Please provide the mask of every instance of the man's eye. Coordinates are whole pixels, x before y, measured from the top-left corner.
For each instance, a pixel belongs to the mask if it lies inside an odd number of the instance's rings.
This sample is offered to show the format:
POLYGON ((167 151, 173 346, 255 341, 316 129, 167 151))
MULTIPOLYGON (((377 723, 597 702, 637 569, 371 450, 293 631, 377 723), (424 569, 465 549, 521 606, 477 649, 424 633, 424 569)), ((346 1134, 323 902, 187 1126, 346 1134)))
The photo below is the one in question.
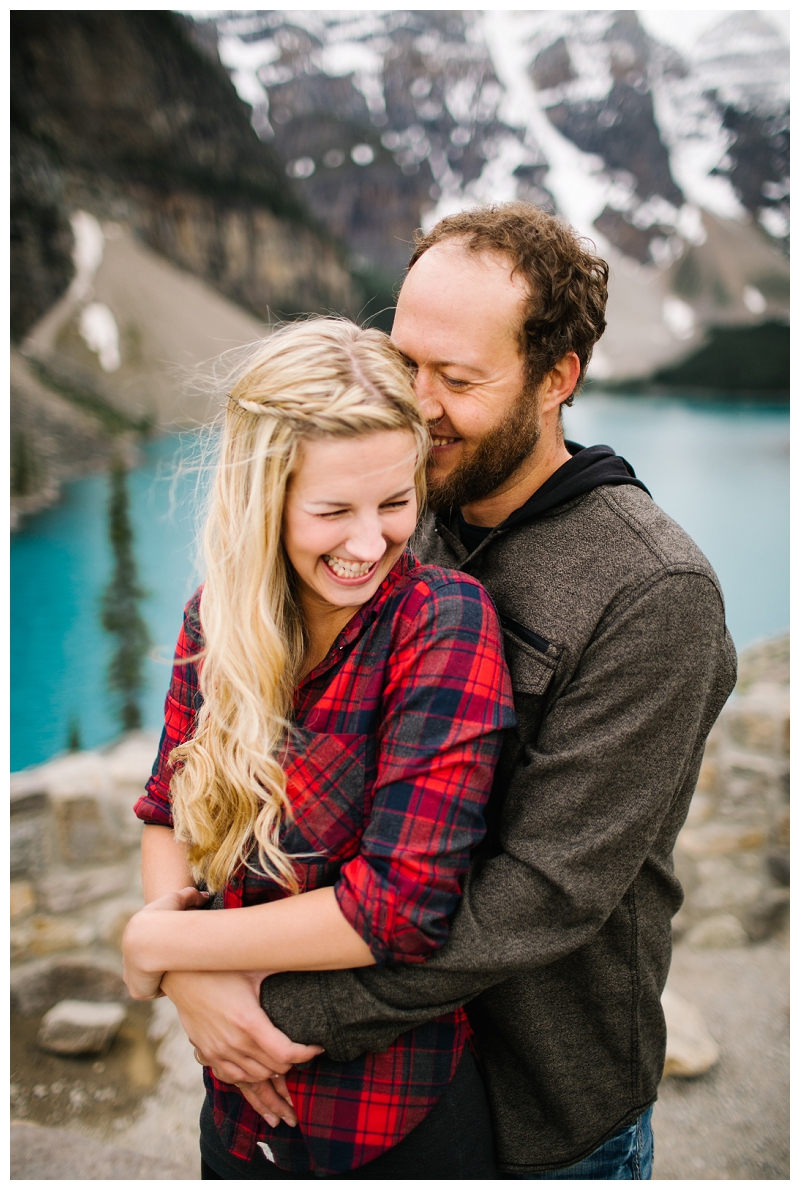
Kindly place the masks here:
POLYGON ((442 379, 449 388, 458 390, 467 387, 468 383, 466 380, 443 375, 442 379))

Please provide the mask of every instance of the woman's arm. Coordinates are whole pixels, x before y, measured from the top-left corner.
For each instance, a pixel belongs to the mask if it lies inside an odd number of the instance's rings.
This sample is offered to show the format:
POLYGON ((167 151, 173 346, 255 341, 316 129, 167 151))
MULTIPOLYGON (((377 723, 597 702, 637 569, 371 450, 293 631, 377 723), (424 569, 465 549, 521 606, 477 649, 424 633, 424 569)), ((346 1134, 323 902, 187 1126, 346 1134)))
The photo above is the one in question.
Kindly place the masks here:
POLYGON ((145 903, 149 904, 169 893, 176 892, 194 884, 187 858, 187 845, 176 840, 171 827, 145 824, 142 840, 142 880, 145 903))
POLYGON ((174 907, 172 895, 165 896, 163 910, 153 903, 131 919, 125 932, 124 945, 126 966, 149 975, 189 970, 240 971, 333 970, 374 965, 375 960, 368 946, 347 921, 337 903, 333 888, 327 887, 266 904, 215 913, 182 912, 174 907))

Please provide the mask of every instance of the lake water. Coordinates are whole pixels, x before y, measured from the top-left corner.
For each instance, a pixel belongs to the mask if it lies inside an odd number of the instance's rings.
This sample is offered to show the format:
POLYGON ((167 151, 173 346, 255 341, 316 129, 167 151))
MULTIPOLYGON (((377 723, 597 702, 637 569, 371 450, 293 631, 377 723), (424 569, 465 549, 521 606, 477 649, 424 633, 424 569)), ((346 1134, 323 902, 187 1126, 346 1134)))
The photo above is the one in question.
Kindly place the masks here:
MULTIPOLYGON (((585 445, 606 442, 628 459, 661 506, 691 534, 712 562, 722 582, 732 636, 740 648, 761 637, 787 629, 789 617, 788 410, 729 404, 586 394, 564 415, 567 436, 585 445)), ((94 476, 66 486, 61 504, 33 519, 11 539, 12 689, 11 770, 44 761, 65 747, 71 721, 77 722, 83 747, 98 747, 119 733, 104 680, 112 645, 99 624, 99 599, 112 567, 106 524, 107 478, 94 476)), ((141 579, 149 594, 143 608, 158 655, 147 661, 147 691, 142 703, 146 728, 159 728, 169 673, 168 661, 181 623, 182 606, 197 584, 192 547, 194 474, 173 480, 175 453, 186 452, 186 441, 166 437, 145 447, 142 465, 130 475, 131 512, 141 579)))

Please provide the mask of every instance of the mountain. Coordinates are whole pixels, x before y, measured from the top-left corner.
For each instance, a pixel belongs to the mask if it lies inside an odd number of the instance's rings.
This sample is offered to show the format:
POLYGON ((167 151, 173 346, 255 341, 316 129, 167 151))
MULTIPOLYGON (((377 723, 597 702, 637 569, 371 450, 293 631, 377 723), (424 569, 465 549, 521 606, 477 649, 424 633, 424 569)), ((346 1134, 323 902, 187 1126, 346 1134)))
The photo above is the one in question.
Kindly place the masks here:
POLYGON ((225 69, 190 21, 163 11, 16 11, 11 14, 11 332, 15 347, 12 392, 12 485, 16 510, 29 512, 55 500, 59 482, 105 461, 147 428, 194 424, 208 414, 208 395, 188 392, 183 371, 228 347, 262 337, 269 316, 330 309, 357 314, 366 296, 350 269, 346 249, 313 215, 272 148, 260 141, 225 69))
MULTIPOLYGON (((150 246, 264 317, 268 306, 285 310, 337 307, 357 298, 344 258, 325 229, 318 227, 287 178, 273 151, 253 134, 248 113, 223 69, 197 46, 184 19, 167 12, 58 12, 16 11, 11 14, 11 58, 13 157, 20 184, 12 199, 18 217, 12 230, 15 256, 44 262, 57 256, 63 284, 67 239, 66 211, 81 208, 107 218, 123 219, 150 246), (36 215, 31 209, 31 191, 39 189, 36 171, 46 176, 47 209, 39 205, 38 227, 43 229, 38 246, 32 245, 36 215)), ((13 327, 18 336, 28 327, 37 302, 26 290, 23 269, 16 267, 12 307, 13 327)))
MULTIPOLYGON (((647 379, 719 341, 718 330, 774 325, 780 341, 788 312, 788 47, 780 30, 761 13, 741 11, 722 17, 684 54, 652 35, 635 11, 415 11, 335 12, 275 11, 221 14, 200 22, 210 52, 213 41, 241 97, 252 105, 252 123, 262 140, 272 146, 313 212, 356 252, 363 273, 379 279, 385 294, 399 281, 415 228, 473 202, 525 198, 565 216, 581 233, 592 238, 611 264, 609 329, 595 356, 593 375, 605 381, 647 379)), ((741 373, 745 388, 755 379, 741 373)))

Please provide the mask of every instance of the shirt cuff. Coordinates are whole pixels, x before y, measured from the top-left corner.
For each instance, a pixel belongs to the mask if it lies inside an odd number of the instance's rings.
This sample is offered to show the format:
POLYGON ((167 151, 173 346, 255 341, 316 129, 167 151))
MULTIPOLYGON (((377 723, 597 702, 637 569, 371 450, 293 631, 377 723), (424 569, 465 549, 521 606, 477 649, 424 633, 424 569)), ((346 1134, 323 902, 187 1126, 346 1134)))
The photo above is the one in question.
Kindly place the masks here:
POLYGON ((437 947, 436 943, 421 929, 411 923, 398 912, 398 902, 402 904, 402 897, 381 880, 367 860, 360 855, 344 866, 334 887, 335 896, 340 909, 347 921, 369 948, 379 967, 393 962, 404 963, 422 963, 437 947))
POLYGON ((147 795, 140 798, 133 807, 134 814, 146 824, 173 827, 173 823, 171 811, 169 804, 165 805, 159 797, 147 795))

